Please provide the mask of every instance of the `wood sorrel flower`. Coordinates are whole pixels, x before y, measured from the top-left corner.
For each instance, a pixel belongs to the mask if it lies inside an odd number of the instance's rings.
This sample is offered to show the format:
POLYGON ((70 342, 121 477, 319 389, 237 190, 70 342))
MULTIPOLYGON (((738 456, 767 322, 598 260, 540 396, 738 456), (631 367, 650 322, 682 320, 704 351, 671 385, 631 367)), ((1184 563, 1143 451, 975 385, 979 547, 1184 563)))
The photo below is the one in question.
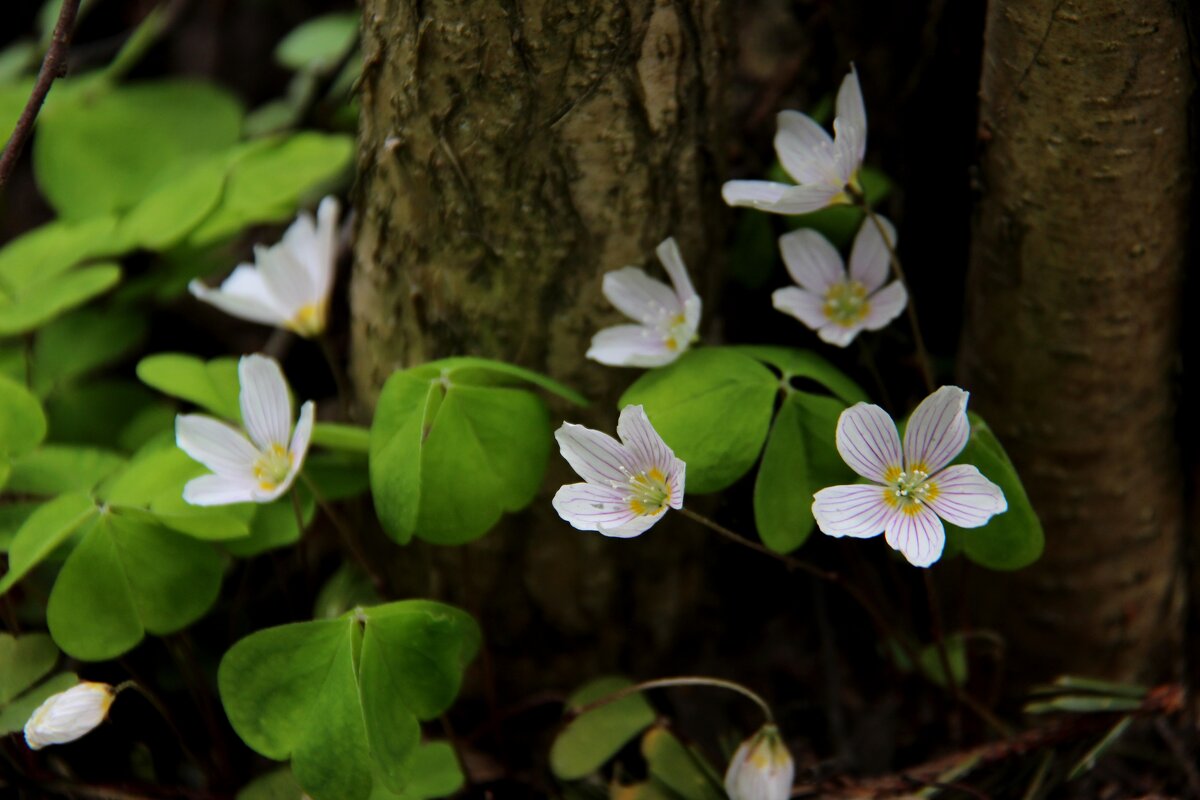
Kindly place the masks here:
POLYGON ((790 796, 794 774, 794 763, 775 725, 769 723, 740 745, 730 762, 725 775, 725 788, 730 800, 785 800, 790 796))
POLYGON ((215 473, 194 478, 184 486, 183 498, 191 505, 209 506, 246 502, 267 503, 276 499, 291 486, 303 463, 314 425, 315 406, 311 400, 303 404, 293 433, 291 405, 287 385, 279 365, 273 358, 250 354, 239 361, 240 405, 246 433, 212 417, 194 414, 176 416, 176 440, 178 447, 215 473))
POLYGON ((796 111, 782 111, 777 118, 778 126, 774 144, 778 157, 784 169, 799 185, 792 185, 766 181, 740 180, 726 182, 721 192, 728 205, 751 207, 778 214, 805 214, 831 205, 852 203, 854 194, 861 192, 858 174, 865 153, 867 137, 866 113, 856 73, 853 67, 842 83, 837 96, 833 138, 809 116, 796 111))
POLYGON ((887 243, 871 219, 865 219, 857 234, 850 254, 848 271, 836 249, 820 233, 803 228, 784 235, 778 241, 787 270, 799 287, 787 287, 773 292, 772 299, 775 308, 796 318, 815 331, 823 341, 844 348, 863 330, 877 330, 886 326, 903 311, 908 301, 906 289, 899 280, 883 286, 889 273, 890 252, 888 244, 895 248, 896 235, 891 223, 879 216, 879 226, 886 230, 887 243))
POLYGON ((329 196, 320 203, 315 224, 310 214, 302 212, 284 234, 280 242, 270 247, 255 246, 255 264, 240 264, 218 289, 209 288, 198 280, 189 282, 189 290, 195 297, 241 319, 288 329, 303 337, 314 337, 324 332, 336 261, 336 237, 339 208, 336 198, 329 196))
POLYGON ((80 738, 98 726, 105 719, 116 693, 115 688, 105 683, 84 681, 65 691, 50 696, 34 712, 24 726, 24 734, 28 747, 37 750, 49 745, 67 743, 80 738))
POLYGON ((913 413, 905 431, 903 450, 895 425, 884 409, 862 402, 842 412, 837 425, 836 446, 843 459, 858 474, 876 483, 828 487, 814 494, 813 513, 821 532, 838 537, 870 538, 884 532, 887 543, 915 566, 927 567, 939 559, 946 539, 942 520, 964 528, 980 527, 1008 507, 1002 490, 981 474, 975 466, 966 464, 947 466, 966 445, 971 431, 966 412, 968 392, 953 386, 943 386, 923 401, 913 413))
POLYGON ((696 337, 701 315, 701 300, 694 290, 677 244, 672 237, 659 244, 656 253, 672 282, 674 288, 650 277, 640 268, 628 267, 605 274, 602 287, 605 297, 620 311, 638 323, 615 326, 600 331, 593 338, 586 356, 603 364, 615 366, 656 367, 671 363, 689 347, 696 337))
POLYGON ((562 455, 585 482, 562 486, 553 498, 553 506, 563 519, 579 530, 595 531, 608 536, 626 538, 637 536, 656 523, 668 507, 678 509, 683 505, 685 467, 654 429, 640 405, 628 405, 621 411, 617 427, 620 443, 608 435, 576 424, 564 423, 555 435, 562 455))

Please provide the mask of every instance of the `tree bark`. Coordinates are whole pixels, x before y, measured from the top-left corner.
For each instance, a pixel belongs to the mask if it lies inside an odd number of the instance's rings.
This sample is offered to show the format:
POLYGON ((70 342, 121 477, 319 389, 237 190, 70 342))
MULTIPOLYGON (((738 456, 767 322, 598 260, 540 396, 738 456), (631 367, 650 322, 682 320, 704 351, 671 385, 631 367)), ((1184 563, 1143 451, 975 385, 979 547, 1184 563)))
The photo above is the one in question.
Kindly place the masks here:
POLYGON ((996 624, 1010 637, 1011 663, 1025 663, 1032 678, 1068 671, 1126 679, 1172 670, 1178 627, 1177 555, 1182 535, 1182 485, 1175 431, 1175 390, 1189 193, 1188 103, 1193 88, 1182 9, 1170 0, 998 0, 989 4, 981 92, 982 196, 974 232, 960 367, 974 407, 992 424, 1012 456, 1046 528, 1046 551, 1039 564, 996 582, 996 624))
MULTIPOLYGON (((356 262, 350 292, 352 315, 352 378, 359 396, 369 405, 391 371, 449 355, 480 355, 531 367, 582 390, 596 401, 589 410, 555 410, 611 431, 616 394, 635 374, 584 361, 590 336, 620 318, 599 292, 603 273, 626 265, 651 263, 655 246, 670 234, 676 237, 699 288, 705 286, 712 245, 721 240, 719 127, 724 123, 722 75, 727 48, 720 0, 477 0, 365 0, 356 262)), ((587 636, 588 651, 605 650, 592 669, 602 669, 628 641, 611 623, 629 616, 616 606, 641 592, 656 594, 676 609, 662 618, 668 628, 681 611, 663 587, 690 581, 666 556, 667 543, 640 542, 636 554, 599 537, 576 533, 555 517, 545 497, 531 511, 461 551, 423 547, 431 565, 428 589, 483 613, 487 635, 518 659, 544 653, 529 637, 587 636)), ((583 654, 561 645, 546 656, 578 661, 583 654)), ((550 663, 530 663, 544 688, 550 663)), ((570 476, 554 457, 549 482, 570 476)))

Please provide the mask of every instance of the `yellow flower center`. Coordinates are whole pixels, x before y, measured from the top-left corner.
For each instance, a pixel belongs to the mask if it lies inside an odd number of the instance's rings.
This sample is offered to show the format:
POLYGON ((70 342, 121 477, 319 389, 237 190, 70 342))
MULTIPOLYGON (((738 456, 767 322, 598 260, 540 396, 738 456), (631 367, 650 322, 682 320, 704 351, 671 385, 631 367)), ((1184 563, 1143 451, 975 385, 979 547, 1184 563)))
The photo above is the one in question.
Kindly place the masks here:
POLYGON ((826 292, 823 308, 824 315, 832 322, 845 327, 849 327, 861 321, 868 314, 870 307, 866 286, 855 280, 849 279, 843 282, 833 284, 826 292))
POLYGON ((891 506, 911 515, 919 513, 922 506, 935 499, 940 493, 936 482, 930 479, 924 464, 915 464, 906 471, 894 467, 885 474, 884 500, 891 506))
POLYGON ((263 452, 253 466, 253 473, 263 491, 271 491, 286 479, 291 469, 293 460, 291 455, 282 445, 274 444, 269 451, 263 452))
POLYGON ((695 334, 687 329, 685 316, 681 314, 673 315, 664 327, 665 338, 664 342, 667 349, 673 352, 691 343, 695 338, 695 334))
POLYGON ((289 323, 288 327, 301 336, 310 337, 321 333, 324 328, 325 316, 323 306, 314 303, 303 306, 298 310, 289 323))
POLYGON ((640 515, 649 515, 656 514, 663 510, 669 502, 670 492, 665 475, 656 467, 630 477, 628 482, 631 492, 627 499, 630 509, 640 515))

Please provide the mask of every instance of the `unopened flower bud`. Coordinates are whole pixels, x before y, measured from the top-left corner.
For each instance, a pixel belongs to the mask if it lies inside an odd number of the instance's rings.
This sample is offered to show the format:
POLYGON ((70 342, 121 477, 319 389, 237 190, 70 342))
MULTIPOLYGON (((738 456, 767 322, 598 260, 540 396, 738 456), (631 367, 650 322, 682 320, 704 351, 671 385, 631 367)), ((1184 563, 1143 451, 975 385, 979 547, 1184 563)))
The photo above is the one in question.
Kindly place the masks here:
POLYGON ((104 721, 116 693, 115 688, 105 683, 93 682, 82 682, 70 689, 51 696, 34 711, 24 728, 25 739, 30 749, 37 750, 49 745, 71 742, 85 735, 104 721))
POLYGON ((790 796, 794 774, 794 763, 783 743, 777 727, 772 724, 766 724, 753 736, 742 743, 731 760, 725 776, 725 788, 731 800, 785 800, 790 796))

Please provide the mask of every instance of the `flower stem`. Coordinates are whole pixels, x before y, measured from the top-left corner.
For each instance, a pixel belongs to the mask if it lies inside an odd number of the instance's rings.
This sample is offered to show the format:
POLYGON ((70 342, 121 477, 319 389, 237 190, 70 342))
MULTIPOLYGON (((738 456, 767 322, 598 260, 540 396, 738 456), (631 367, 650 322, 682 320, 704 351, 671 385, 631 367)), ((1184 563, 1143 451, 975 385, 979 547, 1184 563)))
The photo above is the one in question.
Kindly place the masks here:
POLYGON ((114 698, 122 692, 131 689, 137 692, 152 706, 164 721, 177 740, 184 755, 195 765, 211 779, 212 775, 209 762, 203 760, 191 749, 176 722, 162 701, 151 691, 135 680, 127 680, 113 687, 113 694, 114 698))
POLYGON ((925 345, 919 322, 914 299, 895 247, 879 217, 872 208, 864 195, 859 195, 859 205, 880 234, 887 249, 892 270, 896 278, 905 288, 909 295, 906 309, 914 341, 917 357, 928 392, 932 393, 936 387, 931 360, 925 345))
POLYGON ((381 575, 374 569, 370 560, 363 551, 349 526, 324 498, 310 479, 301 472, 300 478, 311 493, 317 505, 338 532, 351 555, 371 581, 375 589, 383 596, 387 597, 386 583, 381 575))
POLYGON ((755 703, 763 712, 767 723, 774 723, 774 717, 769 704, 759 695, 743 685, 727 680, 702 676, 676 676, 642 682, 623 688, 580 707, 568 709, 572 716, 577 717, 587 712, 643 691, 660 688, 691 686, 701 686, 725 689, 738 693, 755 703))

